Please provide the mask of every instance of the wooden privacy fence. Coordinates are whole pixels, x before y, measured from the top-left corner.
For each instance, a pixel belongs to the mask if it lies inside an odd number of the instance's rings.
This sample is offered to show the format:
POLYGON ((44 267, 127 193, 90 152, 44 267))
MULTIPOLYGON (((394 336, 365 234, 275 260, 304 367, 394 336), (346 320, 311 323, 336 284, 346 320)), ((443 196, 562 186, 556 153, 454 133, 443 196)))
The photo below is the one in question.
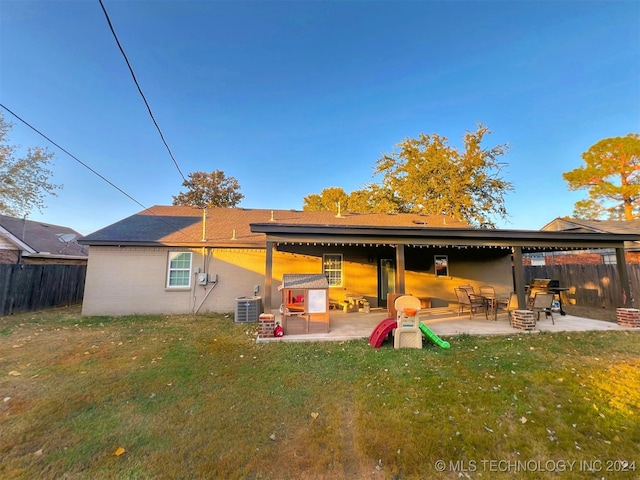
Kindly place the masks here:
POLYGON ((6 315, 21 312, 37 310, 58 306, 68 305, 81 302, 83 297, 86 271, 86 265, 36 264, 0 264, 0 315, 6 315))
MULTIPOLYGON (((561 287, 566 287, 571 290, 562 293, 562 299, 564 304, 594 307, 617 308, 622 306, 631 307, 631 298, 624 304, 617 266, 609 264, 581 265, 560 265, 524 266, 525 284, 529 284, 534 278, 544 278, 557 279, 561 287)), ((627 264, 630 286, 631 296, 635 298, 634 308, 640 305, 640 264, 627 264)))

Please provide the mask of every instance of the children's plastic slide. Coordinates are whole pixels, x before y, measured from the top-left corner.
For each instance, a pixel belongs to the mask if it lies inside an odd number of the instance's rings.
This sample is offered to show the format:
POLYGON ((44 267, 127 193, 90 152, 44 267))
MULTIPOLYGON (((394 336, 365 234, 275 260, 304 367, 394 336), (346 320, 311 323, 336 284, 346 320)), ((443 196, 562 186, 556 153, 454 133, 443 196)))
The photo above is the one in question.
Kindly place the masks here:
MULTIPOLYGON (((388 335, 396 328, 397 324, 396 320, 392 318, 387 318, 379 323, 372 332, 369 338, 369 343, 372 347, 379 348, 388 335)), ((439 337, 423 323, 419 321, 419 328, 423 335, 434 343, 442 348, 446 349, 450 348, 449 342, 443 340, 439 337)))
POLYGON ((369 344, 373 347, 379 349, 385 339, 397 325, 397 321, 392 318, 387 318, 379 323, 372 332, 369 338, 369 344))
POLYGON ((423 323, 419 321, 419 327, 423 335, 434 343, 442 348, 446 349, 450 348, 450 343, 443 340, 439 337, 430 329, 423 323))

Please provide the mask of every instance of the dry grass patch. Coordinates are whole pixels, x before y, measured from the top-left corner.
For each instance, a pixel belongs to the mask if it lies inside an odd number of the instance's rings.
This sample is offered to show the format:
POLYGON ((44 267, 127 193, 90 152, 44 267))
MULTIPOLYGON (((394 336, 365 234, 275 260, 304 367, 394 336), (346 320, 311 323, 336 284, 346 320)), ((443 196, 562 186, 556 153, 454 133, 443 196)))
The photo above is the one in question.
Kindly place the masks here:
MULTIPOLYGON (((485 338, 465 335, 449 339, 453 347, 447 351, 427 344, 422 350, 394 350, 388 343, 376 351, 365 340, 345 343, 255 344, 256 326, 237 325, 224 316, 146 316, 82 318, 77 307, 0 318, 0 478, 121 478, 330 479, 515 478, 549 478, 550 471, 495 471, 481 461, 602 462, 617 460, 640 461, 639 377, 640 332, 607 332, 519 335, 485 338), (436 460, 444 460, 446 469, 438 472, 436 460)), ((634 472, 593 472, 608 478, 637 478, 639 464, 634 472)), ((562 479, 585 478, 585 470, 576 469, 562 472, 562 479)))

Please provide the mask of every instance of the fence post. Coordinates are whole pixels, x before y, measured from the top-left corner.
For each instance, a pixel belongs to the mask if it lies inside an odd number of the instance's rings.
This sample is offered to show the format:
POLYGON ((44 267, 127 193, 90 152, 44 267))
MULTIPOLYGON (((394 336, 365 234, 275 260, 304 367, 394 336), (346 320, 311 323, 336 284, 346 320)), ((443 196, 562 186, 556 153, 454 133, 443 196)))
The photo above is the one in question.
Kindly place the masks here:
POLYGON ((630 285, 625 255, 624 247, 618 247, 616 250, 616 260, 619 277, 622 293, 622 304, 625 306, 629 305, 633 307, 634 305, 634 300, 630 285))

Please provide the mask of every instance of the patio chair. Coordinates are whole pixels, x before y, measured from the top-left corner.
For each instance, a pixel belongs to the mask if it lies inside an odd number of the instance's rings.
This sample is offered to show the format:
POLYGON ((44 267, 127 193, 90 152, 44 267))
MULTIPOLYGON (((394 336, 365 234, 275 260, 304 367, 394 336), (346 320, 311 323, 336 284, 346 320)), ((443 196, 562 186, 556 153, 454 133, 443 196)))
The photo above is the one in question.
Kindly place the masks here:
POLYGON ((458 317, 463 313, 465 308, 468 308, 470 316, 469 315, 470 320, 478 309, 484 309, 484 302, 473 294, 470 294, 468 290, 462 287, 454 288, 454 289, 458 302, 458 317))
POLYGON ((394 348, 422 348, 422 334, 419 328, 419 314, 421 303, 419 298, 409 295, 404 295, 397 298, 394 303, 394 307, 397 312, 397 325, 394 335, 394 348))
POLYGON ((474 288, 472 285, 466 284, 468 285, 461 285, 457 287, 469 291, 467 292, 471 295, 475 294, 474 288))
POLYGON ((508 302, 505 307, 505 309, 507 312, 509 323, 512 324, 512 313, 513 311, 518 309, 518 300, 516 292, 511 292, 509 298, 508 302))
POLYGON ((480 295, 484 297, 491 298, 495 298, 495 288, 492 286, 480 286, 480 295))
MULTIPOLYGON (((543 290, 543 288, 535 286, 529 286, 527 292, 527 307, 528 309, 532 309, 534 302, 534 301, 536 294, 541 293, 548 293, 545 287, 543 290)), ((535 283, 536 279, 534 279, 535 283)))
POLYGON ((536 313, 536 321, 539 321, 541 311, 545 313, 545 317, 550 315, 553 324, 555 324, 553 316, 552 307, 555 295, 554 293, 544 292, 539 292, 535 294, 532 306, 530 309, 536 313))

